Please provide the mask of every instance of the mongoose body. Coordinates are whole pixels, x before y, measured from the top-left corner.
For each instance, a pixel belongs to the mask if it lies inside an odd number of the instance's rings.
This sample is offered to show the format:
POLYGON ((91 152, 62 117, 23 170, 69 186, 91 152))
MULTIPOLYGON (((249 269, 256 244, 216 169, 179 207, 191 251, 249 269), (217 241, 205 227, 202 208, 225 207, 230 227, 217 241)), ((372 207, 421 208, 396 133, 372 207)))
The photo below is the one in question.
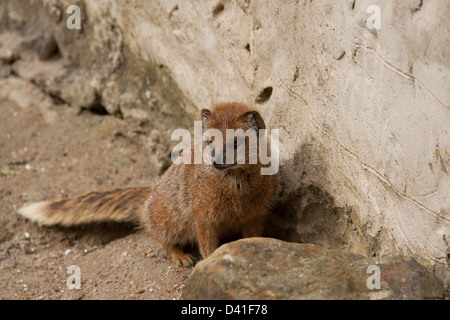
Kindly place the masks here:
MULTIPOLYGON (((104 192, 93 191, 83 195, 61 200, 36 203, 18 210, 20 214, 44 225, 58 225, 68 226, 97 221, 136 221, 148 232, 151 238, 158 242, 167 249, 175 263, 184 266, 193 266, 195 258, 184 250, 188 246, 198 244, 202 258, 209 256, 219 245, 221 240, 231 234, 239 234, 243 237, 262 236, 264 218, 274 201, 277 193, 277 175, 261 175, 262 163, 226 164, 217 163, 213 161, 199 164, 189 163, 173 164, 160 178, 155 187, 127 188, 104 192)), ((259 113, 254 109, 241 103, 225 103, 214 106, 212 110, 201 109, 203 130, 218 129, 226 138, 226 129, 265 129, 265 124, 259 113)), ((206 139, 202 146, 214 145, 215 141, 206 139)), ((216 147, 225 149, 225 145, 216 147)))

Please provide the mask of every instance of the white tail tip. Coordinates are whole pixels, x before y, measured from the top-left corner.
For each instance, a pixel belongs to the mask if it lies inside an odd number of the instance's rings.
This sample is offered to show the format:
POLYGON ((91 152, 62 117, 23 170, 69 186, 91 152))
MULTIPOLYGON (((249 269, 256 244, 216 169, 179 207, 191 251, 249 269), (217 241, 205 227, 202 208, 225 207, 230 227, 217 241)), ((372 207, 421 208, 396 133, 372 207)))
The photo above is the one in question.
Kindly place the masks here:
POLYGON ((24 217, 31 220, 43 225, 48 225, 49 223, 46 211, 49 202, 47 201, 43 201, 45 202, 40 202, 31 204, 23 207, 18 210, 18 213, 24 217))

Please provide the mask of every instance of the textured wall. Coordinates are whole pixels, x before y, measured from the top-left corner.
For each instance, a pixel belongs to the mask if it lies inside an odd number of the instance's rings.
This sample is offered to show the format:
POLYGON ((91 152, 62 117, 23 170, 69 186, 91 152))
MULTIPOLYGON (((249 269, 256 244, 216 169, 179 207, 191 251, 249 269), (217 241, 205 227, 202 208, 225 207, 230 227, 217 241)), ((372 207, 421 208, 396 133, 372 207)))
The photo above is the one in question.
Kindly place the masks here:
POLYGON ((315 242, 330 247, 338 247, 373 256, 398 253, 412 255, 444 276, 449 262, 450 212, 450 4, 445 1, 210 1, 137 0, 131 1, 33 1, 31 6, 19 1, 10 1, 2 8, 9 30, 27 30, 24 35, 37 40, 26 47, 39 52, 44 36, 54 36, 62 55, 60 79, 56 81, 47 74, 27 74, 26 57, 18 61, 15 70, 18 75, 31 78, 39 76, 48 90, 74 105, 91 106, 100 105, 109 112, 118 114, 135 122, 164 143, 170 130, 183 125, 189 125, 199 109, 221 101, 240 100, 258 107, 271 127, 280 129, 284 192, 282 204, 275 210, 268 230, 290 240, 315 242), (72 3, 80 5, 83 15, 82 30, 67 30, 65 8, 72 3), (381 28, 370 30, 366 23, 368 5, 378 5, 381 10, 381 28), (34 5, 35 13, 26 26, 15 25, 12 21, 23 19, 34 5), (61 20, 55 19, 55 10, 62 12, 61 20))

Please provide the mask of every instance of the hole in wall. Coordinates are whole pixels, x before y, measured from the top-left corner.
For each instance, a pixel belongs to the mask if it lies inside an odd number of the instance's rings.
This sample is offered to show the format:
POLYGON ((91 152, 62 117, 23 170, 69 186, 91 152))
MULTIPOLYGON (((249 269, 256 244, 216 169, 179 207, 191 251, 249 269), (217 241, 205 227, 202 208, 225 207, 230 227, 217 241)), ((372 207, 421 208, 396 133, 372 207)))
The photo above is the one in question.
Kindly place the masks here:
POLYGON ((218 3, 220 4, 217 4, 214 8, 212 12, 214 18, 216 18, 219 14, 223 12, 225 8, 223 4, 222 3, 218 3))
POLYGON ((169 13, 168 18, 170 19, 175 12, 179 10, 179 8, 178 4, 176 4, 169 13))
POLYGON ((80 112, 86 111, 96 115, 104 116, 109 115, 105 107, 102 103, 101 100, 101 95, 96 92, 94 101, 89 105, 81 108, 80 112))
POLYGON ((273 90, 273 87, 270 86, 263 89, 258 96, 255 101, 256 103, 261 104, 267 102, 270 98, 272 94, 273 90))
POLYGON ((93 105, 89 108, 85 110, 87 110, 93 114, 102 116, 109 115, 104 106, 100 104, 95 104, 97 105, 93 105))
POLYGON ((62 57, 60 50, 56 41, 53 36, 44 40, 43 44, 39 52, 39 60, 43 61, 54 60, 58 59, 62 57))

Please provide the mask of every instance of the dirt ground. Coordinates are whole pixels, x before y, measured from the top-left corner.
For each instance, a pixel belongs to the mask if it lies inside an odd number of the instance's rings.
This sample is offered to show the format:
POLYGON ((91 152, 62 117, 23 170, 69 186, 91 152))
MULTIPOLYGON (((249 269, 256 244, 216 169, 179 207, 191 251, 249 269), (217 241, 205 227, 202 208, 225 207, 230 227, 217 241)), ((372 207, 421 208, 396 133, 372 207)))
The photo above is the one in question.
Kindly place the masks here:
POLYGON ((27 203, 67 197, 93 190, 105 190, 123 187, 150 185, 154 182, 155 170, 147 160, 152 151, 142 135, 129 135, 126 122, 115 117, 77 110, 57 101, 46 108, 37 105, 39 90, 33 83, 26 82, 14 99, 0 97, 0 278, 0 299, 179 299, 185 282, 191 270, 175 266, 166 252, 151 240, 147 234, 135 226, 116 224, 102 224, 69 229, 42 227, 19 216, 16 211, 27 203), (67 269, 72 265, 80 267, 81 289, 69 289, 66 282, 74 274, 67 269), (31 103, 16 103, 23 98, 31 103))

